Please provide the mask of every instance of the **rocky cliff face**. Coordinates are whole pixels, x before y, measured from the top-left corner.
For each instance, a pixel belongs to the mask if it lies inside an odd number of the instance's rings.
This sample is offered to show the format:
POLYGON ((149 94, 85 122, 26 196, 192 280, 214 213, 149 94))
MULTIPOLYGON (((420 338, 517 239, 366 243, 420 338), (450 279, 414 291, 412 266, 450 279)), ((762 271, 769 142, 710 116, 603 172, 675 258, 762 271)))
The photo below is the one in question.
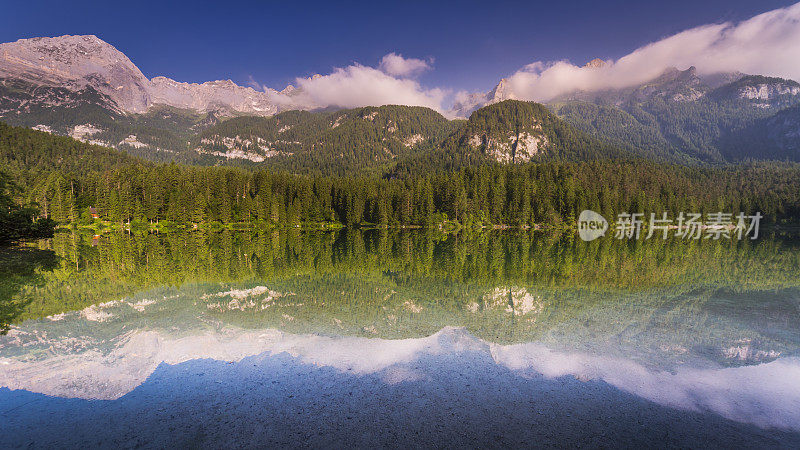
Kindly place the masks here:
POLYGON ((539 158, 546 158, 555 154, 551 151, 558 147, 558 136, 565 134, 565 124, 562 123, 542 105, 529 102, 510 100, 497 102, 476 111, 462 128, 452 138, 456 140, 454 146, 465 151, 480 153, 492 160, 502 163, 523 163, 539 158))
POLYGON ((40 38, 24 39, 9 43, 0 44, 0 75, 4 78, 18 79, 38 84, 71 88, 77 90, 90 86, 112 98, 121 109, 132 112, 144 112, 149 105, 149 81, 135 65, 121 52, 94 36, 63 36, 55 38, 40 38))
POLYGON ((201 84, 182 83, 161 76, 149 80, 130 59, 111 45, 92 35, 24 39, 0 45, 0 78, 20 80, 35 84, 79 90, 90 87, 109 97, 120 110, 131 113, 145 113, 151 106, 160 104, 202 112, 219 111, 226 113, 242 113, 256 115, 271 115, 276 113, 278 108, 271 100, 270 93, 236 85, 230 80, 209 82, 201 84))
POLYGON ((540 151, 544 151, 548 145, 548 137, 542 134, 541 124, 533 123, 530 131, 517 132, 509 131, 503 135, 490 137, 476 133, 469 136, 467 142, 473 150, 482 151, 490 158, 503 164, 528 162, 535 157, 540 151))
POLYGON ((151 80, 150 96, 152 104, 160 104, 206 112, 211 111, 233 112, 254 115, 270 116, 278 112, 277 106, 270 101, 270 94, 235 84, 230 80, 206 82, 201 84, 178 82, 165 77, 156 77, 151 80))
POLYGON ((461 99, 456 101, 453 106, 452 110, 453 116, 466 118, 474 111, 482 107, 494 104, 506 100, 514 100, 518 99, 513 93, 510 87, 507 79, 503 78, 499 82, 493 89, 485 93, 476 93, 468 94, 461 99))
POLYGON ((591 68, 595 69, 604 67, 606 66, 606 62, 604 60, 597 58, 594 59, 586 63, 583 67, 587 68, 591 68))

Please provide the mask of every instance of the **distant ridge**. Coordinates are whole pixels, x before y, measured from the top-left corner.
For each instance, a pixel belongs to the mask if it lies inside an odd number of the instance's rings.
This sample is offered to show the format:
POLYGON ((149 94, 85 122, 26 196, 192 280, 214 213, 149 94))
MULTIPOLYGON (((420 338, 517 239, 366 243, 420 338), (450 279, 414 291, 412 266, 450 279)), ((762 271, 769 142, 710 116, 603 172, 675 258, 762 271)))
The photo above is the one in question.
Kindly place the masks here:
POLYGON ((163 77, 146 78, 136 65, 126 56, 111 45, 93 35, 79 36, 22 39, 15 42, 0 44, 0 77, 23 80, 34 84, 63 87, 77 90, 90 87, 107 96, 120 110, 131 113, 144 113, 152 106, 160 104, 174 107, 191 109, 201 112, 220 111, 227 114, 238 113, 257 115, 273 115, 279 110, 271 100, 270 93, 236 85, 231 80, 215 81, 198 84, 182 83, 163 77))

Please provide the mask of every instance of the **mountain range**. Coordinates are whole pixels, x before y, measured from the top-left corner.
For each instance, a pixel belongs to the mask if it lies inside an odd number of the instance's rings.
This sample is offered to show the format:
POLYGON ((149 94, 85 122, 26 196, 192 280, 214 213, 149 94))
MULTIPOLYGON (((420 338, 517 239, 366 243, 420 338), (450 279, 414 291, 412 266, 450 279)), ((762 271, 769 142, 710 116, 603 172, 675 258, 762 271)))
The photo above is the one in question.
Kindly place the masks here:
MULTIPOLYGON (((416 158, 449 153, 451 159, 477 158, 512 163, 541 159, 584 159, 599 155, 635 155, 673 162, 714 164, 750 160, 800 160, 800 84, 792 80, 737 73, 701 75, 692 67, 685 70, 669 69, 653 80, 628 88, 568 93, 543 105, 519 101, 505 79, 489 92, 468 95, 443 114, 425 107, 384 106, 343 109, 328 106, 323 109, 291 101, 302 96, 301 88, 288 87, 281 92, 240 86, 229 80, 189 84, 158 76, 148 79, 128 57, 94 35, 25 39, 0 45, 0 121, 127 151, 143 158, 205 164, 271 164, 295 169, 336 167, 357 168, 381 167, 416 158)), ((586 66, 600 69, 605 62, 597 59, 586 66)))
POLYGON ((74 93, 88 90, 97 91, 103 99, 112 103, 116 110, 128 113, 144 113, 154 105, 164 105, 204 112, 221 110, 231 112, 261 115, 271 115, 277 112, 277 107, 271 102, 269 93, 239 86, 227 79, 199 84, 183 83, 161 76, 148 79, 130 59, 111 45, 94 36, 63 36, 54 38, 40 38, 24 39, 11 43, 0 44, 0 75, 34 85, 66 88, 74 93))

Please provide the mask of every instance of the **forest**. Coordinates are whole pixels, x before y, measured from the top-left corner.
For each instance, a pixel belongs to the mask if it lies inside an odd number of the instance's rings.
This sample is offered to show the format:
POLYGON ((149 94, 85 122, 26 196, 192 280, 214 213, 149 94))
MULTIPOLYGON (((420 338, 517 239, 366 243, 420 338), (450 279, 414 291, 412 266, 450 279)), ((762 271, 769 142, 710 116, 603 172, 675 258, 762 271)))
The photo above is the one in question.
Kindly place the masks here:
POLYGON ((14 185, 7 175, 0 171, 0 246, 22 239, 30 239, 52 237, 55 223, 51 218, 38 218, 41 214, 36 208, 23 206, 17 203, 13 197, 14 185))
MULTIPOLYGON (((584 160, 544 160, 523 164, 504 165, 485 160, 447 165, 440 160, 450 153, 446 148, 399 171, 399 164, 381 174, 329 175, 260 168, 206 167, 147 162, 121 152, 31 130, 0 124, 0 168, 11 182, 24 188, 14 193, 14 202, 36 209, 38 217, 62 224, 88 224, 97 219, 114 223, 145 225, 164 222, 186 225, 214 222, 292 227, 320 224, 354 227, 508 226, 513 227, 569 227, 583 209, 592 209, 608 217, 625 212, 759 212, 771 223, 795 222, 800 215, 800 166, 792 163, 764 162, 713 167, 669 164, 633 157, 611 156, 584 160)), ((592 141, 582 141, 581 148, 587 149, 592 141)))

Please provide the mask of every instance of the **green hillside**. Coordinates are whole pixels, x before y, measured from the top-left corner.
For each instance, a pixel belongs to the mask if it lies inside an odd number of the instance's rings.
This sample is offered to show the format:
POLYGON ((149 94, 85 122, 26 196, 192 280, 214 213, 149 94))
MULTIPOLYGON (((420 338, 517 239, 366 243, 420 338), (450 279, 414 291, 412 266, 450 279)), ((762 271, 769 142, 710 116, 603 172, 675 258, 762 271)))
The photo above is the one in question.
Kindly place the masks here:
POLYGON ((684 71, 669 72, 658 79, 638 87, 609 91, 573 94, 557 99, 549 105, 556 114, 575 127, 596 137, 626 148, 640 151, 649 156, 685 163, 727 163, 745 160, 800 160, 800 154, 784 150, 800 140, 796 135, 783 131, 769 118, 776 117, 784 110, 800 103, 800 85, 794 81, 760 76, 745 76, 715 88, 707 84, 691 69, 684 71), (745 148, 739 140, 743 133, 752 136, 754 126, 763 130, 759 132, 773 137, 769 139, 752 139, 745 148))
POLYGON ((227 159, 231 163, 235 157, 225 158, 237 150, 261 165, 292 170, 310 170, 331 173, 343 173, 347 171, 383 167, 400 157, 417 154, 434 148, 458 126, 430 108, 391 105, 387 106, 316 112, 300 111, 287 111, 271 117, 243 117, 227 120, 202 132, 193 141, 192 146, 206 161, 227 159))

